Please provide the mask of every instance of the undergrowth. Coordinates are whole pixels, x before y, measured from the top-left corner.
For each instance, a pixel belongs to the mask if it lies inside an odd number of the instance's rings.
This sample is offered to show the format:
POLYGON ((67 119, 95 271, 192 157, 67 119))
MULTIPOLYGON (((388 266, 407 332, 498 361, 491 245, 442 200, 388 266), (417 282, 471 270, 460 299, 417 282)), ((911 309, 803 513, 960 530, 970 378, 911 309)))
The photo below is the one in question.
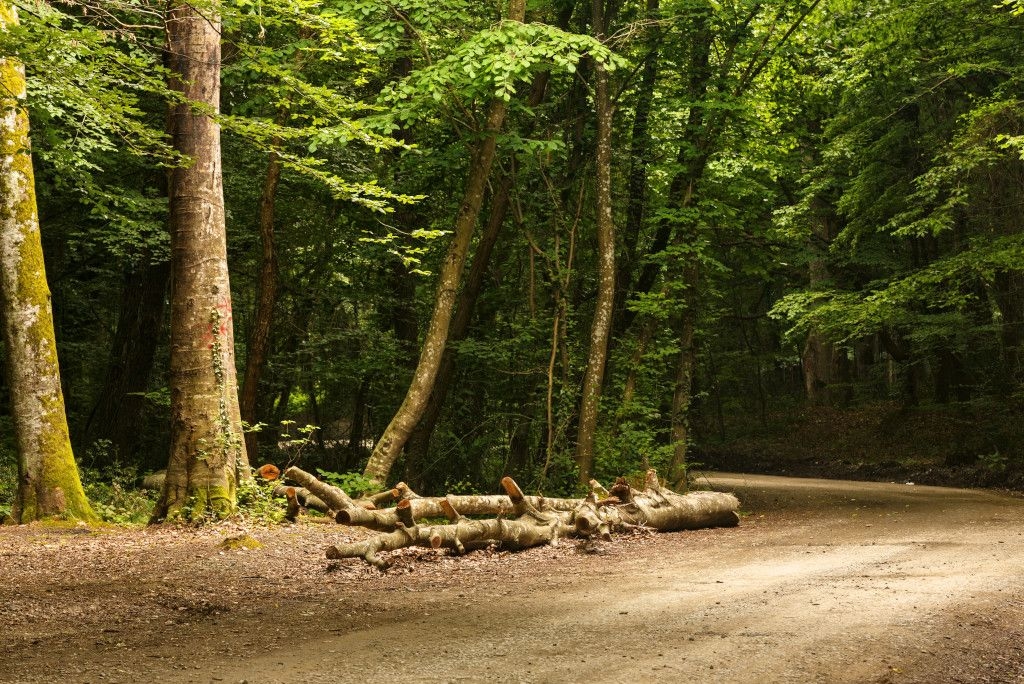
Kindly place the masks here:
POLYGON ((81 475, 85 492, 94 510, 104 522, 122 525, 145 525, 149 520, 159 492, 141 489, 137 486, 140 479, 137 467, 115 464, 101 469, 86 468, 82 470, 81 475))

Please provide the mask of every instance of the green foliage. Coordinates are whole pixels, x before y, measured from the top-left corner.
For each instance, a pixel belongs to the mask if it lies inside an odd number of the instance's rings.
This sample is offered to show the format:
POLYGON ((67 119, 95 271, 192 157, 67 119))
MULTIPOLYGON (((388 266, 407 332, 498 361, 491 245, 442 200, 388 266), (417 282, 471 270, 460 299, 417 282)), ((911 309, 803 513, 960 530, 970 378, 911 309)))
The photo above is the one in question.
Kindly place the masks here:
MULTIPOLYGON (((116 464, 102 469, 80 468, 83 485, 87 496, 95 511, 104 522, 122 525, 143 525, 148 523, 159 492, 139 489, 141 478, 136 466, 116 464)), ((104 449, 105 445, 100 442, 91 449, 104 449)), ((98 454, 87 454, 86 459, 96 458, 98 454)))
POLYGON ((465 495, 473 495, 483 493, 479 487, 474 483, 466 479, 458 480, 446 480, 443 488, 444 494, 465 495))
POLYGON ((486 102, 493 98, 510 101, 517 92, 517 86, 539 71, 563 71, 574 74, 581 59, 589 57, 605 65, 610 71, 626 62, 593 37, 570 33, 548 25, 506 21, 493 28, 486 29, 460 43, 452 53, 419 70, 383 94, 382 103, 389 108, 384 129, 392 131, 431 115, 437 103, 453 99, 462 106, 474 101, 486 102))
POLYGON ((340 171, 341 159, 363 156, 348 150, 350 145, 375 154, 401 146, 397 141, 367 128, 361 120, 375 108, 352 97, 351 90, 365 85, 373 71, 369 60, 370 46, 363 40, 353 19, 315 3, 266 0, 256 4, 245 2, 229 4, 222 13, 225 29, 234 37, 232 45, 242 58, 230 61, 223 70, 225 98, 232 106, 219 119, 225 129, 263 150, 273 149, 288 170, 309 177, 325 186, 335 198, 345 199, 376 212, 390 212, 394 203, 416 201, 381 186, 365 172, 358 179, 340 171))
POLYGON ((340 473, 328 471, 318 468, 317 471, 320 479, 332 485, 341 489, 352 498, 358 498, 366 494, 373 493, 379 486, 375 481, 365 476, 360 472, 348 472, 340 473))
POLYGON ((13 429, 9 416, 0 417, 0 471, 0 524, 10 516, 17 491, 18 474, 16 449, 13 438, 13 429))
POLYGON ((274 497, 273 491, 277 483, 266 481, 254 476, 238 482, 237 495, 238 514, 244 519, 257 524, 273 524, 280 523, 284 518, 286 511, 285 499, 281 497, 274 497))

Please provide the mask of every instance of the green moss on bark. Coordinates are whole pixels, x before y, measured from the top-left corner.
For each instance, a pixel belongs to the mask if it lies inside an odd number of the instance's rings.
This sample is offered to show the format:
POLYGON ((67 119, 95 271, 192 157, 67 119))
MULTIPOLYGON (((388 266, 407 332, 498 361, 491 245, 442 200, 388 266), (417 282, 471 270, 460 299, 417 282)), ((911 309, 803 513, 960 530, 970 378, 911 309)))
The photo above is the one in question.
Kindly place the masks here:
MULTIPOLYGON (((0 172, 0 304, 3 308, 5 354, 9 373, 14 421, 19 453, 19 489, 12 516, 20 523, 46 518, 98 520, 85 497, 71 448, 59 375, 55 337, 39 229, 29 137, 29 121, 24 107, 25 79, 22 66, 14 59, 0 59, 0 172)), ((12 6, 0 0, 0 32, 18 21, 12 6)))

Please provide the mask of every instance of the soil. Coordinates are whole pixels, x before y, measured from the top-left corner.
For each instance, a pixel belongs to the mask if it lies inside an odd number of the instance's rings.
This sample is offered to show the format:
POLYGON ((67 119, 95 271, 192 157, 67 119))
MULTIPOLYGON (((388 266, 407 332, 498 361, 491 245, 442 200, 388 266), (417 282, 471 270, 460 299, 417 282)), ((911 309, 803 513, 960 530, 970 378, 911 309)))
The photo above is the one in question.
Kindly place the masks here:
POLYGON ((699 484, 738 493, 745 515, 739 528, 621 537, 589 554, 573 542, 516 553, 480 552, 457 558, 426 550, 402 551, 386 574, 358 560, 328 562, 323 547, 364 532, 314 522, 270 529, 233 524, 199 529, 60 529, 35 525, 0 528, 0 622, 3 626, 0 682, 223 682, 470 681, 527 682, 599 681, 818 682, 1024 682, 1024 500, 991 491, 938 488, 906 483, 870 483, 761 476, 718 475, 698 477, 699 484), (260 541, 259 549, 234 548, 249 537, 260 541))

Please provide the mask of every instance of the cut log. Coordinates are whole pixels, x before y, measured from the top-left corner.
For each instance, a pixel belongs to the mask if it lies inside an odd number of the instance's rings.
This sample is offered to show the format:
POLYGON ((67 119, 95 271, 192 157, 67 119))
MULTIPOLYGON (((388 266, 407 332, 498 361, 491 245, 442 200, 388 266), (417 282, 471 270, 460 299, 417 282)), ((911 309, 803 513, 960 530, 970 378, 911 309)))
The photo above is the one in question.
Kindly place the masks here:
POLYGON ((291 489, 297 504, 302 508, 315 510, 326 515, 333 515, 333 510, 321 499, 306 489, 293 487, 281 484, 275 487, 272 491, 272 495, 275 497, 288 499, 290 505, 292 496, 287 493, 291 489))
POLYGON ((452 549, 458 553, 491 546, 515 550, 557 541, 562 537, 575 536, 590 540, 610 540, 613 533, 642 529, 672 531, 737 525, 739 502, 735 495, 704 491, 679 494, 660 485, 654 470, 648 472, 643 491, 634 489, 621 477, 612 488, 613 495, 598 500, 598 494, 608 494, 596 481, 587 499, 553 499, 526 496, 511 478, 502 479, 505 496, 449 496, 442 498, 419 497, 406 488, 400 492, 402 501, 394 508, 369 511, 353 505, 338 512, 336 518, 341 523, 363 525, 386 533, 364 541, 332 546, 327 549, 328 559, 361 558, 383 570, 390 564, 378 554, 411 546, 452 549), (446 517, 451 524, 443 525, 419 524, 423 519, 446 517), (488 520, 469 520, 463 514, 484 514, 499 516, 488 520), (516 519, 503 519, 504 515, 516 515, 516 519))
POLYGON ((269 482, 277 480, 280 476, 281 472, 279 468, 272 464, 265 464, 256 469, 256 474, 261 478, 269 482))
MULTIPOLYGON (((559 538, 572 535, 575 530, 563 520, 567 512, 553 511, 542 513, 536 509, 511 478, 504 478, 502 484, 509 493, 507 499, 511 504, 511 511, 520 515, 515 521, 498 518, 473 520, 462 517, 451 503, 452 496, 441 505, 455 521, 447 525, 415 525, 408 527, 403 524, 395 531, 360 542, 330 546, 325 553, 329 559, 360 558, 381 569, 389 567, 388 560, 380 558, 379 553, 412 546, 452 549, 459 553, 494 545, 513 550, 557 542, 559 538)), ((411 522, 412 500, 406 499, 400 505, 401 515, 411 522)))
POLYGON ((296 489, 293 487, 286 487, 285 494, 288 502, 288 506, 285 517, 290 522, 295 523, 298 519, 300 507, 296 494, 296 489))
POLYGON ((285 479, 296 483, 318 498, 331 510, 336 511, 355 506, 354 501, 342 490, 321 481, 314 476, 294 466, 288 468, 284 474, 285 479))

